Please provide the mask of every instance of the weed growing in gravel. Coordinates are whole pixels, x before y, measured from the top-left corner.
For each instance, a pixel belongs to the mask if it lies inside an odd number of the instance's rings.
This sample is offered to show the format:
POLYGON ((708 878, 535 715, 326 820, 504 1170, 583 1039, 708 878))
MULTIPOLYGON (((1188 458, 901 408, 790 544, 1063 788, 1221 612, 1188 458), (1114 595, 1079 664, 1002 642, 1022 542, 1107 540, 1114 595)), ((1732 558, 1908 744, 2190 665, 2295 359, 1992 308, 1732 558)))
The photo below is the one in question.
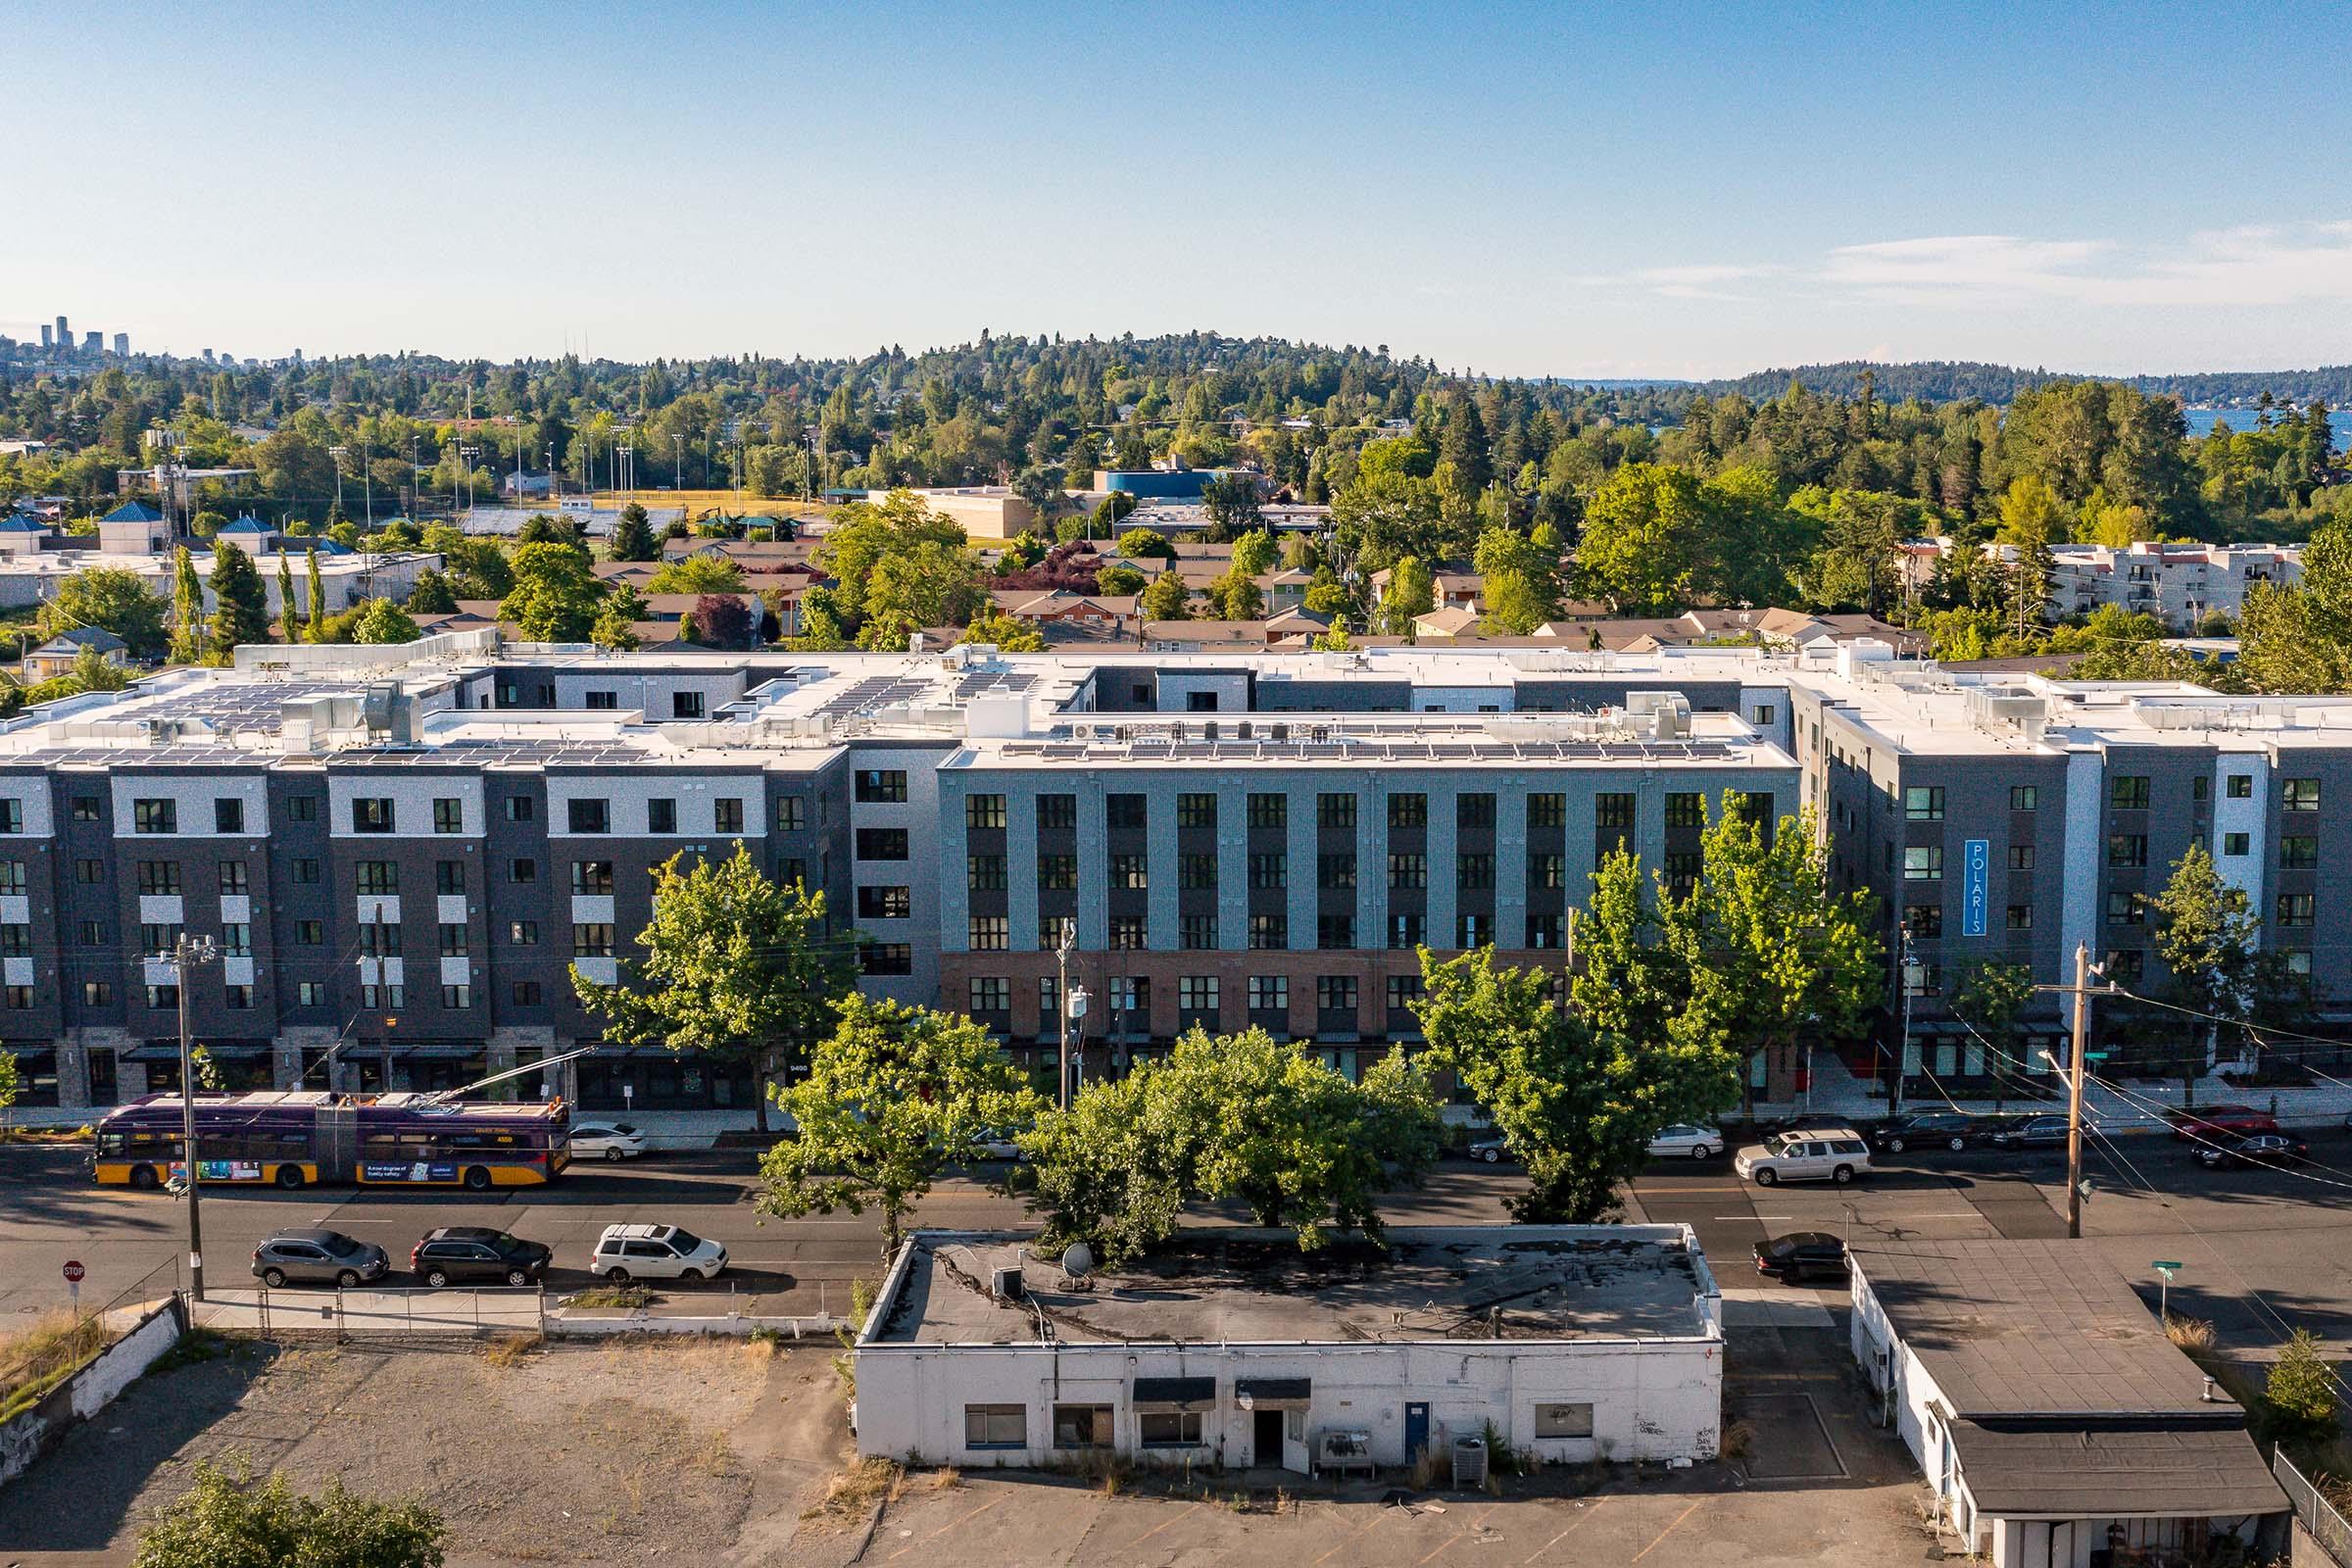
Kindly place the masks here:
POLYGON ((832 1479, 822 1499, 803 1512, 801 1517, 808 1522, 841 1529, 861 1522, 874 1506, 895 1501, 905 1491, 905 1474, 900 1465, 878 1456, 859 1460, 832 1479))
POLYGON ((488 1366, 503 1369, 513 1367, 520 1362, 529 1354, 543 1348, 543 1336, 535 1332, 514 1331, 499 1335, 484 1348, 483 1359, 488 1366))

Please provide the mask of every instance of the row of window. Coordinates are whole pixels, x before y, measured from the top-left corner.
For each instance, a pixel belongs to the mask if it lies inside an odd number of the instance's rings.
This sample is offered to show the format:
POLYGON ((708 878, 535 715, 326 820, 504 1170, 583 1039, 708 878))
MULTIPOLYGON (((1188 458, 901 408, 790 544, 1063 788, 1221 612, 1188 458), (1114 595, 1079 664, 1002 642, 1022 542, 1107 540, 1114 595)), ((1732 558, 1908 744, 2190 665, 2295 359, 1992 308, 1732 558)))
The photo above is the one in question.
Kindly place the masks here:
MULTIPOLYGON (((1282 951, 1290 949, 1290 922, 1286 911, 1250 914, 1246 929, 1247 948, 1255 951, 1282 951)), ((1009 919, 1004 915, 973 915, 967 921, 967 947, 973 952, 1001 952, 1009 950, 1009 919)), ((1185 951, 1219 950, 1219 917, 1213 913, 1182 914, 1178 921, 1178 949, 1185 951)), ((1526 949, 1559 951, 1565 944, 1566 916, 1558 912, 1528 914, 1523 923, 1526 949)), ((1410 951, 1428 942, 1426 916, 1420 911, 1395 911, 1390 916, 1386 943, 1391 950, 1410 951)), ((1148 921, 1146 916, 1113 915, 1107 921, 1107 947, 1112 951, 1146 951, 1148 944, 1148 921)), ((1464 951, 1493 943, 1497 929, 1493 914, 1463 911, 1455 917, 1454 948, 1464 951)), ((1351 914, 1319 915, 1316 948, 1325 951, 1347 951, 1355 948, 1356 922, 1351 914)), ((1051 919, 1039 923, 1038 950, 1047 953, 1058 947, 1061 921, 1051 919)))
MULTIPOLYGON (((1110 1447, 1116 1443, 1112 1405, 1054 1403, 1051 1411, 1053 1446, 1057 1449, 1077 1450, 1110 1447)), ((965 1446, 969 1449, 1026 1449, 1028 1407, 1018 1404, 968 1404, 964 1407, 965 1446)), ((1137 1410, 1137 1445, 1146 1448, 1200 1446, 1204 1442, 1202 1410, 1137 1410)), ((1588 1439, 1593 1435, 1593 1405, 1590 1402, 1544 1402, 1534 1406, 1534 1437, 1538 1439, 1588 1439)))
MULTIPOLYGON (((979 976, 968 980, 967 1010, 979 1018, 1010 1010, 1012 980, 1002 976, 979 976)), ((1257 1013, 1286 1013, 1290 1004, 1290 977, 1283 975, 1247 976, 1246 993, 1248 1007, 1257 1013)), ((1353 1013, 1358 1005, 1359 978, 1351 975, 1325 975, 1315 977, 1316 1006, 1321 1012, 1353 1013)), ((1221 1006, 1221 976, 1182 976, 1177 980, 1177 1005, 1184 1011, 1216 1012, 1221 1006)), ((1114 1013, 1150 1011, 1150 977, 1113 977, 1109 1006, 1114 1013)), ((1406 1011, 1424 996, 1422 978, 1415 973, 1387 976, 1386 999, 1389 1009, 1406 1011)), ((1058 1018, 1059 997, 1057 976, 1043 976, 1039 982, 1039 1014, 1046 1018, 1058 1018)))
MULTIPOLYGON (((400 984, 362 985, 362 1004, 364 1008, 400 1010, 405 1004, 405 987, 400 984)), ((330 1005, 333 1000, 328 982, 305 979, 296 983, 295 1004, 306 1007, 330 1005)), ((112 1006, 115 991, 112 981, 86 979, 80 983, 80 1002, 90 1007, 112 1006)), ((180 998, 176 984, 152 984, 143 987, 144 1002, 149 1008, 176 1009, 180 998)), ((514 980, 509 990, 514 1005, 535 1006, 543 1004, 543 987, 537 980, 514 980)), ((455 1010, 472 1007, 472 986, 461 984, 440 987, 442 1007, 455 1010)), ((253 1004, 253 986, 245 984, 224 985, 224 1005, 230 1010, 249 1010, 253 1004)), ((31 1007, 31 987, 8 987, 8 1007, 31 1007)))
MULTIPOLYGON (((1253 830, 1288 830, 1290 796, 1279 793, 1250 793, 1247 798, 1247 824, 1253 830)), ((1319 829, 1348 831, 1357 825, 1357 795, 1325 792, 1316 797, 1316 822, 1319 829)), ((870 804, 894 804, 906 801, 906 773, 892 770, 858 774, 857 800, 870 804)), ((1148 798, 1139 794, 1111 794, 1104 797, 1105 827, 1140 830, 1149 826, 1148 798)), ((1177 797, 1176 823, 1179 829, 1214 829, 1218 822, 1218 797, 1211 793, 1183 793, 1177 797)), ((972 830, 1002 830, 1007 826, 1007 801, 1003 794, 979 794, 965 798, 965 825, 972 830)), ((1045 794, 1034 797, 1039 830, 1074 830, 1077 817, 1077 796, 1070 794, 1045 794)), ((1611 792, 1594 796, 1595 823, 1598 828, 1634 828, 1639 805, 1636 794, 1611 792)), ((1428 796, 1415 792, 1386 796, 1388 826, 1406 831, 1428 826, 1428 796)), ((1457 829, 1491 830, 1496 821, 1496 797, 1489 792, 1454 796, 1457 829)), ((1678 791, 1665 796, 1665 825, 1671 828, 1702 828, 1707 811, 1702 794, 1678 791)), ((1556 792, 1526 796, 1527 821, 1532 828, 1561 828, 1567 822, 1567 797, 1556 792)))
MULTIPOLYGON (((2151 808, 2152 779, 2143 775, 2118 775, 2109 779, 2109 806, 2116 809, 2145 810, 2151 808)), ((1941 786, 1916 785, 1904 788, 1904 815, 1911 820, 1943 820, 1945 815, 1945 789, 1941 786)), ((2319 811, 2322 800, 2322 781, 2317 778, 2291 778, 2280 781, 2280 806, 2284 811, 2319 811)), ((2017 784, 2010 789, 2011 811, 2028 813, 2038 808, 2038 786, 2017 784)), ((2253 791, 2253 775, 2232 773, 2225 777, 2225 794, 2231 799, 2251 799, 2253 791)), ((2192 799, 2201 802, 2210 799, 2212 778, 2201 774, 2192 778, 2192 799)))
MULTIPOLYGON (((1249 887, 1256 891, 1286 891, 1290 885, 1288 852, 1251 852, 1248 864, 1249 887)), ((1459 892, 1489 891, 1495 887, 1495 860, 1490 852, 1463 852, 1455 857, 1455 886, 1459 892)), ((992 853, 967 856, 967 889, 976 892, 1004 892, 1008 887, 1007 857, 992 853)), ((1075 891, 1079 882, 1076 855, 1051 852, 1037 857, 1037 887, 1050 891, 1075 891)), ((1429 857, 1420 852, 1395 852, 1388 856, 1388 886, 1394 890, 1427 889, 1429 857)), ((1107 886, 1119 890, 1149 890, 1148 856, 1124 851, 1107 857, 1107 886)), ((1346 891, 1357 886, 1357 858, 1352 851, 1318 856, 1317 886, 1323 890, 1346 891)), ((1219 886, 1217 857, 1211 854, 1185 854, 1178 857, 1179 888, 1188 891, 1213 891, 1219 886)), ((1554 890, 1566 887, 1566 856, 1555 852, 1537 852, 1527 858, 1530 887, 1554 890)), ((860 915, 869 918, 905 917, 909 911, 899 888, 859 888, 860 915), (866 908, 868 893, 890 896, 891 908, 866 908)), ((860 858, 904 858, 897 855, 864 855, 860 858)), ((901 830, 860 830, 864 832, 896 834, 901 830)))
MULTIPOLYGON (((351 802, 351 830, 358 834, 390 834, 397 831, 397 802, 394 798, 355 797, 351 802)), ((160 835, 178 833, 177 802, 169 798, 133 800, 133 832, 160 835)), ((612 832, 611 803, 604 799, 577 799, 567 802, 568 830, 575 834, 604 834, 612 832)), ((433 798, 429 804, 434 834, 455 835, 466 832, 461 798, 433 798)), ((218 798, 214 801, 215 832, 229 834, 245 832, 245 802, 237 798, 218 798)), ((720 797, 713 801, 715 830, 722 833, 743 831, 745 803, 741 797, 720 797)), ((677 832, 675 798, 652 798, 647 803, 647 833, 677 832)), ((806 801, 802 796, 779 797, 774 811, 778 831, 798 831, 806 825, 806 801)), ((535 818, 535 801, 529 796, 510 796, 504 800, 504 815, 511 822, 528 822, 535 818)), ((22 802, 0 799, 0 832, 22 832, 22 802)), ((289 802, 293 820, 316 820, 317 797, 295 797, 289 802)), ((76 798, 74 813, 75 820, 98 820, 97 798, 76 798)))

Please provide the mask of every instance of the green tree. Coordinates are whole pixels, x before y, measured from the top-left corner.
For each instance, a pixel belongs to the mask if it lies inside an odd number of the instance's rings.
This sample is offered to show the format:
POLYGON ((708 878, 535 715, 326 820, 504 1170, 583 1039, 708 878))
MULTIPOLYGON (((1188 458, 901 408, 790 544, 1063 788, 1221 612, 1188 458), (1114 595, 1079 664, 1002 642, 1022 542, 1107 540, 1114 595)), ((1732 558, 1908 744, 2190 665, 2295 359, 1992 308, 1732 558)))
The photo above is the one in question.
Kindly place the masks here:
POLYGON ((1407 556, 1398 560, 1389 569, 1388 580, 1380 599, 1374 620, 1374 629, 1382 634, 1412 639, 1415 634, 1415 618, 1434 610, 1436 602, 1435 576, 1426 564, 1417 557, 1407 556))
POLYGON ((1255 581, 1236 568, 1231 568, 1211 581, 1206 588, 1206 594, 1221 619, 1243 621, 1259 619, 1263 612, 1263 593, 1255 581))
POLYGON ((1096 591, 1105 596, 1120 597, 1140 594, 1147 584, 1146 576, 1134 567, 1123 564, 1114 563, 1100 569, 1096 577, 1096 591))
POLYGON ((1550 1002, 1551 975, 1543 970, 1494 967, 1493 948, 1481 948, 1445 962, 1421 950, 1424 995, 1416 1004, 1433 1067, 1447 1068, 1491 1117, 1508 1150, 1528 1166, 1529 1188, 1504 1200, 1514 1219, 1522 1223, 1596 1223, 1616 1216, 1621 1185, 1643 1165, 1648 1141, 1668 1125, 1705 1120, 1734 1101, 1736 1055, 1723 1040, 1659 1036, 1642 1040, 1593 1030, 1550 1002))
POLYGON ((832 590, 822 585, 814 585, 802 595, 799 610, 800 633, 786 641, 793 651, 813 653, 848 651, 856 646, 842 618, 832 590))
POLYGON ((1647 463, 1628 463, 1610 476, 1589 502, 1578 556, 1579 570, 1592 592, 1622 612, 1656 614, 1677 612, 1689 605, 1708 552, 1706 508, 1696 478, 1684 468, 1647 463))
POLYGON ((1201 495, 1203 510, 1212 527, 1221 531, 1223 536, 1247 537, 1250 532, 1258 530, 1260 519, 1256 481, 1251 474, 1237 472, 1216 475, 1204 483, 1201 495))
POLYGON ((742 567, 732 561, 707 556, 689 556, 662 565, 647 581, 647 591, 654 594, 683 594, 743 593, 748 585, 742 567))
POLYGON ((140 1533, 131 1568, 442 1568, 446 1531, 441 1517, 418 1496, 381 1502, 352 1494, 334 1478, 317 1496, 293 1493, 282 1473, 257 1483, 240 1458, 233 1470, 198 1460, 189 1490, 165 1507, 140 1533))
POLYGON ((1139 600, 1139 612, 1145 620, 1179 620, 1190 618, 1189 603, 1191 592, 1177 573, 1171 569, 1162 572, 1144 589, 1139 600))
POLYGON ((368 601, 355 630, 357 643, 370 645, 390 645, 414 642, 421 635, 415 621, 403 608, 388 599, 373 599, 368 601))
POLYGON ((590 633, 590 641, 597 647, 617 652, 632 651, 641 646, 635 623, 647 618, 648 609, 645 598, 632 583, 619 582, 614 584, 598 609, 590 633))
POLYGON ((21 1078, 17 1057, 13 1052, 0 1051, 0 1109, 6 1109, 14 1104, 20 1093, 21 1078))
POLYGON ((2004 601, 2012 633, 2025 639, 2039 633, 2050 604, 2050 583, 2054 567, 2052 546, 2064 533, 2064 509, 2053 489, 2037 475, 2026 474, 2013 481, 2000 500, 1998 538, 2014 552, 2005 573, 2004 601))
POLYGON ((122 639, 133 658, 152 659, 164 653, 168 644, 163 604, 135 573, 121 568, 103 567, 80 570, 59 582, 55 595, 42 605, 37 621, 38 634, 45 640, 70 629, 100 627, 122 639))
POLYGON ((1047 640, 1036 623, 1001 612, 989 612, 975 616, 965 629, 959 642, 994 645, 1005 653, 1039 653, 1047 651, 1047 640))
MULTIPOLYGON (((977 593, 978 567, 969 555, 967 536, 959 524, 929 510, 920 498, 905 490, 892 490, 882 502, 858 501, 842 508, 816 551, 815 562, 835 577, 837 603, 845 622, 854 625, 886 607, 868 606, 867 597, 878 569, 887 561, 906 562, 920 555, 912 574, 948 569, 955 580, 928 586, 907 582, 908 572, 902 570, 894 580, 895 591, 904 596, 929 595, 935 602, 977 593)), ((918 625, 963 623, 960 614, 952 621, 918 619, 918 625)), ((912 612, 904 598, 886 608, 912 612)))
POLYGON ((1240 575, 1253 578, 1273 571, 1279 560, 1278 550, 1270 533, 1261 528, 1241 534, 1233 543, 1232 569, 1240 575))
POLYGON ((766 1085, 782 1065, 807 1052, 828 1024, 834 1001, 854 989, 856 973, 849 941, 826 931, 826 895, 798 883, 784 887, 767 877, 741 843, 726 860, 698 859, 682 868, 676 856, 659 869, 653 917, 635 940, 646 952, 614 986, 599 984, 572 968, 573 985, 584 1006, 605 1018, 607 1038, 633 1044, 655 1044, 676 1052, 697 1051, 751 1066, 759 1089, 758 1127, 766 1132, 766 1085))
POLYGON ((289 645, 300 642, 301 618, 295 594, 289 555, 280 550, 277 564, 277 580, 279 604, 279 621, 282 640, 289 645))
POLYGON ((96 649, 85 645, 76 656, 72 676, 85 691, 105 692, 124 689, 128 683, 127 673, 96 649))
POLYGON ((1644 874, 1640 859, 1621 839, 1602 858, 1592 877, 1592 890, 1576 927, 1576 955, 1581 963, 1570 975, 1571 1003, 1589 1030, 1638 1041, 1662 1040, 1687 989, 1687 977, 1679 972, 1680 955, 1664 943, 1652 879, 1644 874))
POLYGON ((837 1002, 838 1027, 811 1052, 808 1075, 773 1096, 798 1129, 796 1138, 777 1143, 761 1160, 762 1210, 785 1217, 876 1207, 883 1221, 885 1256, 897 1253, 906 1217, 943 1169, 978 1162, 987 1140, 1033 1121, 1045 1104, 985 1028, 973 1020, 852 993, 837 1002))
POLYGON ((308 638, 313 644, 327 641, 323 629, 327 614, 321 569, 317 549, 307 550, 308 624, 308 638))
MULTIPOLYGON (((420 572, 413 585, 407 601, 407 608, 416 614, 441 614, 454 613, 458 608, 457 596, 448 575, 437 569, 428 568, 420 572)), ((294 640, 290 607, 292 603, 290 595, 287 601, 289 607, 288 621, 289 641, 294 640)))
POLYGON ((1483 597, 1487 620, 1504 632, 1524 636, 1561 613, 1556 558, 1547 560, 1526 536, 1502 527, 1491 527, 1480 535, 1474 564, 1484 579, 1483 597))
POLYGON ((217 540, 213 549, 214 567, 210 584, 214 599, 211 641, 214 657, 225 661, 236 647, 270 642, 270 622, 265 582, 251 555, 237 545, 217 540))
POLYGON ((644 506, 632 501, 623 507, 611 541, 612 560, 623 562, 652 562, 660 559, 660 544, 650 526, 649 515, 644 506))
POLYGON ((1138 527, 1122 533, 1117 539, 1115 548, 1118 555, 1131 560, 1158 559, 1172 563, 1176 558, 1174 547, 1164 535, 1152 529, 1138 527))
POLYGON ((501 618, 514 626, 519 641, 571 644, 587 640, 603 593, 584 554, 574 546, 551 543, 523 544, 514 556, 514 586, 500 606, 501 618))
POLYGON ((2034 995, 2031 965, 1987 957, 1971 962, 1960 970, 1950 991, 1952 1012, 1973 1029, 1987 1052, 1989 1069, 1994 1076, 1995 1114, 2002 1108, 2011 1074, 2021 1072, 2025 1066, 2016 1048, 2016 1026, 2034 995))
POLYGON ((2194 841, 2173 867, 2166 885, 2155 896, 2133 895, 2135 902, 2154 915, 2153 949, 2168 968, 2177 1003, 2211 1018, 2194 1026, 2200 1040, 2183 1054, 2180 1066, 2185 1104, 2193 1103, 2194 1085, 2214 1058, 2222 1020, 2243 1020, 2249 1003, 2262 923, 2243 889, 2221 878, 2211 854, 2194 841))
POLYGON ((174 573, 172 606, 171 661, 177 663, 196 663, 204 661, 207 649, 206 623, 203 587, 188 547, 180 546, 174 550, 174 573))
POLYGON ((2340 1436, 2335 1379, 2325 1358, 2321 1342, 2311 1330, 2298 1327, 2281 1348, 2265 1381, 2264 1403, 2275 1435, 2297 1444, 2330 1444, 2340 1436))

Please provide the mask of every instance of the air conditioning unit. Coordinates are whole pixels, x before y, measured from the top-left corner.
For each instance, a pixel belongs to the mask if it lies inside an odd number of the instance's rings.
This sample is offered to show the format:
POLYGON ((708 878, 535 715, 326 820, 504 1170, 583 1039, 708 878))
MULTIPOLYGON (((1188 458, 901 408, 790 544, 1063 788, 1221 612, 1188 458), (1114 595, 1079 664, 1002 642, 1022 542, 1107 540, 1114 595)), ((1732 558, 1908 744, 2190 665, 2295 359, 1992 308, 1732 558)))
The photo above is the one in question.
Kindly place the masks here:
POLYGON ((1076 739, 1084 741, 1090 741, 1094 739, 1096 734, 1096 726, 1089 724, 1078 724, 1073 727, 1073 734, 1076 739))
POLYGON ((1022 1268, 1015 1265, 1004 1265, 992 1268, 990 1289, 993 1298, 1002 1301, 1016 1301, 1024 1298, 1025 1291, 1022 1268))

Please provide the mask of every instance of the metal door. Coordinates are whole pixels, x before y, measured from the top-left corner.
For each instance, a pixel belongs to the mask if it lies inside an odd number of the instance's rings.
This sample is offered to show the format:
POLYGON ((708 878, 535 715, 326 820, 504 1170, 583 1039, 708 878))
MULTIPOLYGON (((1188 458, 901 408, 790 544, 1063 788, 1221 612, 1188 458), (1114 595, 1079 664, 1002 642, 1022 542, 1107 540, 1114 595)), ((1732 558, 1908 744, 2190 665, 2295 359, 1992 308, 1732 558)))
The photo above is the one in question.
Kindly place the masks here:
POLYGON ((1405 1407, 1405 1454, 1407 1464, 1417 1462, 1429 1442, 1430 1408, 1428 1402, 1408 1402, 1405 1407))
POLYGON ((1307 1411, 1303 1408, 1294 1407, 1285 1412, 1282 1452, 1282 1464, 1284 1469, 1306 1475, 1311 1469, 1311 1458, 1307 1439, 1307 1411))

